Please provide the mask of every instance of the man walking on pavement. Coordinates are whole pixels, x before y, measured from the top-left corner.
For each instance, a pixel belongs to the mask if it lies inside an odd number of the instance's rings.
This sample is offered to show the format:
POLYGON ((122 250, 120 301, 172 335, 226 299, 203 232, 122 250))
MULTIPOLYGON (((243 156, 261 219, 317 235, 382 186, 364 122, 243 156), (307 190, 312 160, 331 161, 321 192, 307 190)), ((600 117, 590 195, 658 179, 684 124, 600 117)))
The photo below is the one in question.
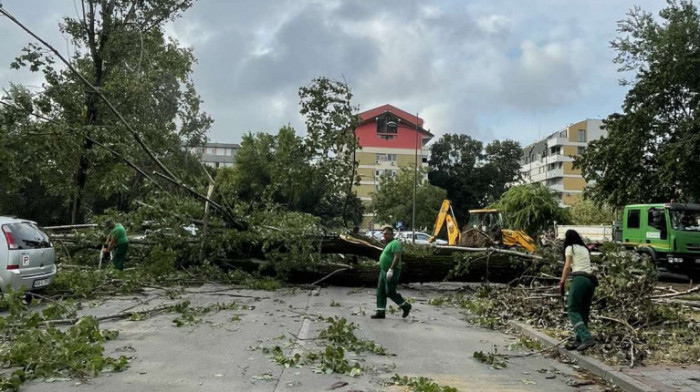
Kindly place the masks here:
POLYGON ((113 220, 109 219, 104 224, 105 229, 109 230, 109 234, 106 241, 107 247, 104 252, 108 253, 114 250, 114 254, 112 259, 115 269, 120 270, 124 270, 124 262, 128 253, 129 241, 125 229, 122 224, 118 223, 115 224, 113 220))
POLYGON ((373 319, 384 319, 386 312, 387 297, 391 299, 403 310, 402 317, 406 318, 409 314, 412 307, 396 290, 401 270, 401 244, 394 237, 393 227, 385 226, 382 232, 386 245, 380 257, 379 261, 380 271, 376 296, 377 306, 375 314, 370 317, 373 319))

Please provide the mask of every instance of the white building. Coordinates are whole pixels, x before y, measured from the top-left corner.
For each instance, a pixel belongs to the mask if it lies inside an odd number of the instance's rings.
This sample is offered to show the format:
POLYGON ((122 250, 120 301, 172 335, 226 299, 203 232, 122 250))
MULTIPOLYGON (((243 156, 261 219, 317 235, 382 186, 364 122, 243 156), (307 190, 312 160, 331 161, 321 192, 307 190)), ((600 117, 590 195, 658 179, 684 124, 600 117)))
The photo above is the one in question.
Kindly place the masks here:
POLYGON ((555 192, 562 205, 571 205, 583 192, 586 186, 586 180, 582 177, 580 169, 573 169, 573 161, 576 156, 582 154, 587 147, 589 142, 599 139, 607 135, 607 131, 602 128, 602 120, 596 119, 588 119, 571 125, 555 133, 524 148, 521 163, 521 171, 524 183, 541 183, 555 192))

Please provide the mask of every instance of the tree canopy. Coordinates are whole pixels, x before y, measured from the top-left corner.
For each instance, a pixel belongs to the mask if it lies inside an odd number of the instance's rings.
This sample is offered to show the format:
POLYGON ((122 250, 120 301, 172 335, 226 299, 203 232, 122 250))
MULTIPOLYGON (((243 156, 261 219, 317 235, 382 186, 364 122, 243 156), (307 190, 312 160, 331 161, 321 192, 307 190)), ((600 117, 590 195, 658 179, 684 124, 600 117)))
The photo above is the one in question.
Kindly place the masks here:
POLYGON ((618 27, 619 37, 611 43, 618 53, 615 62, 620 64, 620 71, 633 74, 632 80, 623 80, 622 84, 631 86, 625 98, 621 113, 614 113, 604 121, 608 134, 607 138, 592 142, 576 163, 590 184, 589 195, 598 203, 607 203, 615 207, 637 202, 659 202, 674 199, 681 201, 696 201, 700 195, 700 182, 696 181, 700 168, 700 120, 698 110, 700 102, 700 14, 692 1, 668 1, 668 6, 659 12, 659 19, 637 7, 630 11, 627 19, 620 21, 618 27))
POLYGON ((264 207, 278 206, 288 210, 308 213, 320 217, 326 226, 357 225, 362 221, 363 207, 361 202, 352 191, 356 164, 351 153, 357 146, 353 131, 357 122, 351 102, 352 93, 346 84, 321 77, 315 79, 308 85, 300 88, 301 112, 306 118, 307 134, 303 137, 296 135, 296 131, 290 126, 282 127, 276 135, 261 133, 244 135, 230 179, 230 184, 222 186, 232 191, 224 196, 240 199, 249 204, 264 207))
POLYGON ((458 221, 467 221, 468 210, 481 207, 496 201, 508 189, 509 184, 517 182, 520 178, 520 160, 522 153, 519 143, 511 140, 494 141, 484 148, 483 143, 464 134, 445 134, 431 146, 430 166, 431 170, 429 174, 430 183, 447 191, 447 196, 452 202, 458 221))
MULTIPOLYGON (((392 224, 398 221, 404 222, 404 227, 410 228, 413 210, 414 171, 408 168, 403 168, 396 176, 384 175, 380 178, 379 189, 373 193, 372 208, 377 221, 392 224)), ((443 200, 448 193, 440 188, 432 185, 424 178, 425 172, 419 172, 416 190, 416 218, 415 225, 417 229, 424 228, 431 229, 443 200)))
POLYGON ((554 223, 565 224, 569 222, 569 217, 567 211, 560 207, 558 202, 553 193, 546 187, 538 183, 515 186, 506 191, 494 206, 497 208, 506 216, 506 228, 523 230, 535 239, 541 233, 553 227, 554 223))
MULTIPOLYGON (((113 153, 99 146, 104 146, 152 174, 157 167, 93 89, 88 88, 70 69, 56 65, 57 58, 38 45, 29 44, 11 65, 15 68, 27 67, 32 71, 42 73, 44 80, 40 91, 30 91, 20 86, 13 86, 2 99, 5 104, 0 107, 0 150, 9 156, 0 162, 0 168, 16 180, 0 189, 0 212, 14 214, 21 211, 26 218, 35 218, 44 224, 80 220, 113 205, 125 210, 133 200, 158 189, 113 153), (51 214, 39 203, 34 205, 31 199, 51 202, 51 214), (15 194, 25 194, 29 199, 18 200, 15 194), (10 162, 25 162, 21 166, 10 162)), ((195 185, 202 172, 195 158, 186 147, 201 145, 213 120, 199 108, 201 103, 190 76, 195 59, 191 50, 164 35, 163 26, 189 8, 192 1, 152 0, 133 2, 85 0, 79 16, 64 18, 58 27, 73 46, 73 55, 67 61, 93 86, 112 102, 158 158, 172 168, 174 175, 195 185)))

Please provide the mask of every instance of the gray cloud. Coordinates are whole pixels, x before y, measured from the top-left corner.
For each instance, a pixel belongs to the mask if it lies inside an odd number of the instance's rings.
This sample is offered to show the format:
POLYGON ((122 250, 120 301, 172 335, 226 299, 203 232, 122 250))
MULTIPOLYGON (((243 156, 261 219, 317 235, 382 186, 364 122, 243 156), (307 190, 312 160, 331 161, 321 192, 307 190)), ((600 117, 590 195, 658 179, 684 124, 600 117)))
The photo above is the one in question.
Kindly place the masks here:
MULTIPOLYGON (((455 2, 432 0, 393 0, 378 2, 359 0, 236 0, 200 0, 181 18, 168 26, 167 31, 185 45, 193 47, 198 60, 193 77, 204 102, 204 107, 216 120, 210 135, 211 140, 237 142, 246 131, 273 131, 289 122, 302 133, 303 120, 298 113, 297 89, 319 75, 348 80, 355 93, 355 101, 363 110, 389 102, 412 113, 419 112, 434 133, 465 132, 482 139, 511 137, 526 144, 541 135, 583 118, 603 116, 618 109, 626 90, 616 84, 617 76, 608 42, 615 37, 615 24, 638 0, 569 2, 546 0, 523 2, 518 0, 455 2)), ((71 1, 38 0, 30 2, 17 2, 4 5, 60 48, 66 46, 56 27, 61 15, 75 15, 71 1)), ((8 70, 8 65, 29 39, 6 21, 0 20, 0 87, 6 88, 10 81, 38 84, 38 75, 8 70)), ((640 6, 654 12, 663 5, 651 0, 643 0, 640 6)))

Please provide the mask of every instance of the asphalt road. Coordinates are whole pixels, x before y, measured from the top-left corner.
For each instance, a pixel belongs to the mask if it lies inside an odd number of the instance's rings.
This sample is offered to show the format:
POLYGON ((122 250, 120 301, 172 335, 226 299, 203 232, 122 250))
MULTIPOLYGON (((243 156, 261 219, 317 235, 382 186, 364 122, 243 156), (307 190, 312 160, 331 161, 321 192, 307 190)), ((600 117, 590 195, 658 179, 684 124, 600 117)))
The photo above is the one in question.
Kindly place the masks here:
MULTIPOLYGON (((105 354, 112 356, 126 355, 132 358, 128 369, 120 373, 104 373, 91 380, 64 380, 36 381, 25 384, 24 391, 132 391, 326 391, 334 385, 348 384, 334 390, 341 391, 361 391, 406 390, 405 387, 386 386, 392 376, 428 377, 443 385, 452 386, 462 391, 574 391, 567 381, 587 379, 573 367, 538 354, 508 360, 506 369, 496 370, 472 358, 475 351, 522 354, 529 351, 508 351, 507 347, 517 340, 514 336, 468 324, 458 310, 428 305, 428 299, 444 293, 432 289, 446 289, 441 286, 424 285, 401 290, 405 296, 415 299, 414 310, 406 320, 397 313, 388 315, 386 320, 372 320, 368 317, 374 310, 374 293, 372 289, 331 287, 315 290, 285 289, 273 292, 228 289, 224 286, 207 285, 199 288, 188 288, 181 298, 169 299, 159 290, 149 290, 144 296, 124 297, 86 303, 81 313, 95 315, 111 314, 135 305, 140 309, 186 300, 197 306, 234 302, 255 307, 251 310, 227 310, 205 314, 199 324, 176 327, 173 321, 179 314, 163 313, 141 321, 121 320, 101 323, 102 328, 120 330, 119 338, 105 344, 105 354), (322 319, 334 316, 343 317, 358 325, 357 337, 374 340, 392 355, 380 356, 373 354, 347 355, 353 364, 356 360, 366 371, 356 377, 333 374, 315 374, 311 366, 285 368, 270 360, 270 356, 262 353, 262 347, 279 345, 287 355, 323 348, 324 342, 317 339, 318 332, 329 325, 322 319)), ((598 385, 579 387, 575 390, 602 390, 598 385)))

